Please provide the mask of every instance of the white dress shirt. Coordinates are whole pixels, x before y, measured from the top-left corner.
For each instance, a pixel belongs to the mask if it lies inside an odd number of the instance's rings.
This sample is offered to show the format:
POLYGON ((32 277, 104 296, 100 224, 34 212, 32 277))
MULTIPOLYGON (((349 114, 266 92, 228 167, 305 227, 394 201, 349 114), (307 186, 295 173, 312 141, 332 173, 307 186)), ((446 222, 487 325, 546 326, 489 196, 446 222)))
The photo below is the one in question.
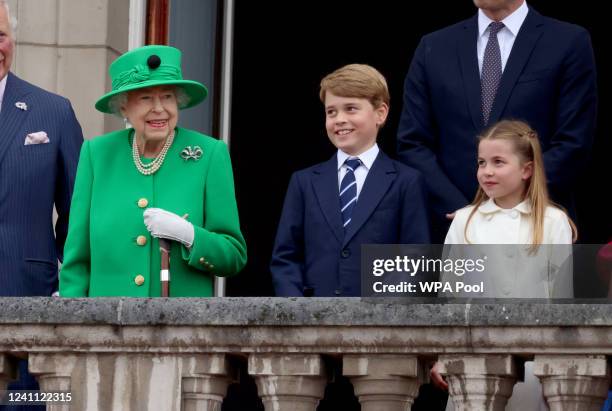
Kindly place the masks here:
POLYGON ((0 113, 2 109, 2 107, 3 98, 4 94, 8 75, 5 75, 3 79, 1 80, 0 81, 0 113))
MULTIPOLYGON (((497 36, 500 48, 502 64, 502 72, 503 72, 511 52, 516 37, 527 15, 529 10, 525 1, 518 9, 501 21, 506 26, 499 31, 497 36)), ((489 24, 494 21, 486 16, 480 8, 478 11, 478 25, 477 54, 480 73, 482 74, 482 69, 485 49, 489 38, 489 24)))
MULTIPOLYGON (((502 209, 491 198, 479 207, 472 217, 467 230, 467 237, 472 245, 467 247, 445 247, 445 253, 452 258, 462 258, 466 253, 470 254, 470 258, 487 256, 486 269, 483 273, 470 273, 458 278, 453 272, 443 275, 444 280, 471 283, 485 281, 485 291, 482 295, 468 294, 455 296, 482 298, 573 298, 573 280, 571 258, 572 233, 567 216, 562 210, 550 206, 546 208, 544 220, 542 243, 536 253, 530 254, 528 248, 532 241, 532 219, 530 205, 525 201, 510 209, 502 209), (477 244, 486 245, 478 248, 477 244)), ((474 207, 469 206, 457 211, 446 237, 445 244, 468 244, 464 232, 467 220, 474 207)))
POLYGON ((372 166, 380 150, 376 142, 371 148, 357 156, 352 156, 338 149, 337 157, 338 163, 338 185, 339 189, 342 180, 347 171, 347 167, 345 163, 346 159, 351 158, 359 158, 361 164, 354 172, 356 181, 357 191, 357 198, 359 198, 360 193, 368 173, 372 166))

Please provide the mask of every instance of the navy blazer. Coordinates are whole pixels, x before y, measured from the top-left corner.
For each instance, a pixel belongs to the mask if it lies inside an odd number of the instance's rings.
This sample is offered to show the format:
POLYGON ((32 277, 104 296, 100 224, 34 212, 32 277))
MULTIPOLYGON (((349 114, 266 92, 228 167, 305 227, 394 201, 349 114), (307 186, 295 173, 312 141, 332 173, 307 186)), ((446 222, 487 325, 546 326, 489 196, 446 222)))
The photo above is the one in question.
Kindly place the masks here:
MULTIPOLYGON (((473 200, 477 187, 477 136, 483 129, 481 110, 481 91, 477 52, 478 20, 476 16, 423 37, 415 53, 405 82, 404 93, 404 104, 398 131, 398 151, 400 161, 419 170, 425 175, 434 218, 440 224, 444 219, 444 214, 457 210, 473 200)), ((592 144, 596 119, 597 96, 595 63, 589 34, 584 28, 542 16, 531 7, 518 34, 505 67, 490 116, 490 124, 503 119, 518 119, 526 121, 538 132, 542 146, 549 189, 553 198, 571 211, 573 207, 572 186, 579 170, 583 167, 592 144)))
POLYGON ((9 72, 0 113, 0 296, 48 296, 57 289, 58 259, 62 259, 62 253, 67 231, 69 209, 81 144, 83 140, 82 131, 68 100, 26 82, 9 72), (45 131, 49 139, 47 144, 24 145, 27 134, 45 131), (53 207, 55 203, 58 215, 54 236, 53 217, 53 207), (21 110, 15 103, 23 103, 21 110))
POLYGON ((271 270, 276 296, 359 296, 361 292, 360 268, 362 244, 414 244, 429 243, 429 232, 424 190, 421 176, 417 171, 391 159, 380 151, 367 176, 352 215, 352 219, 345 232, 341 219, 339 193, 337 158, 336 154, 328 161, 294 173, 290 181, 277 233, 271 264, 271 270))

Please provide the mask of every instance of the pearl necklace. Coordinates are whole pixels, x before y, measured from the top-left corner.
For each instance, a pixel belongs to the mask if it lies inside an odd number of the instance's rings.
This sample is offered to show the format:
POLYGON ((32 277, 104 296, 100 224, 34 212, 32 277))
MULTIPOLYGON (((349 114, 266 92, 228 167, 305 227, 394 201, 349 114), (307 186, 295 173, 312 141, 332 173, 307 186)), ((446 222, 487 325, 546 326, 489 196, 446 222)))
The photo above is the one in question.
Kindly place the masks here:
POLYGON ((166 155, 173 141, 174 137, 174 131, 172 131, 166 140, 162 149, 152 162, 145 164, 141 160, 140 156, 136 142, 136 137, 135 134, 133 140, 132 149, 133 159, 136 167, 139 172, 144 175, 151 175, 158 171, 164 161, 166 155))

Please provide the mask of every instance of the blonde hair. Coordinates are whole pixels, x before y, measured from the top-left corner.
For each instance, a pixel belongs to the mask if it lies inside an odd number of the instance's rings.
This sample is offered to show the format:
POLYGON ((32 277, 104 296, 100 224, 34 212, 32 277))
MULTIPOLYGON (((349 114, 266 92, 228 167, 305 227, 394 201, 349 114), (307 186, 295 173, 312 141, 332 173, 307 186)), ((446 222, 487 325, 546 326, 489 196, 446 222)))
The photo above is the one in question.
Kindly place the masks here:
POLYGON ((341 67, 323 78, 320 84, 319 98, 324 104, 327 91, 341 97, 365 98, 371 103, 374 108, 379 108, 383 103, 389 106, 390 102, 390 95, 385 77, 377 70, 371 66, 363 64, 352 64, 341 67))
MULTIPOLYGON (((548 193, 541 147, 537 133, 525 122, 513 120, 504 120, 495 124, 486 130, 478 137, 479 143, 485 140, 505 140, 511 142, 518 157, 523 165, 528 162, 532 162, 533 173, 526 182, 527 187, 525 197, 531 207, 532 219, 532 242, 529 252, 534 254, 542 242, 543 237, 545 213, 548 206, 553 206, 565 212, 563 208, 550 200, 548 193)), ((467 234, 468 225, 479 206, 489 198, 480 185, 472 203, 474 207, 469 215, 464 231, 465 242, 470 243, 467 234)), ((571 228, 573 242, 577 237, 577 228, 568 215, 568 220, 571 228)))

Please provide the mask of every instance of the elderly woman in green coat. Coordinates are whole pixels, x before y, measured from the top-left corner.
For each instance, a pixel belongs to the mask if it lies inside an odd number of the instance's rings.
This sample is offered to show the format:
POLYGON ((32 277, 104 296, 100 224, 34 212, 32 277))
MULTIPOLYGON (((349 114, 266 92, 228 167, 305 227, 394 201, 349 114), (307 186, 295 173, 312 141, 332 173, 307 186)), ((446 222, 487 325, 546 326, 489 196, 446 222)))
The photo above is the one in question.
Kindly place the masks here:
POLYGON ((201 83, 182 79, 179 50, 168 46, 145 46, 126 53, 112 63, 109 70, 112 81, 112 90, 97 101, 96 107, 100 112, 121 114, 133 127, 117 131, 86 141, 81 150, 70 214, 68 235, 60 277, 60 293, 61 297, 114 296, 150 297, 160 295, 160 238, 171 240, 170 261, 171 281, 170 296, 211 296, 213 292, 213 276, 228 276, 238 273, 246 264, 246 245, 240 230, 230 159, 226 145, 222 142, 194 131, 177 127, 179 109, 195 106, 204 100, 208 92, 201 83))

